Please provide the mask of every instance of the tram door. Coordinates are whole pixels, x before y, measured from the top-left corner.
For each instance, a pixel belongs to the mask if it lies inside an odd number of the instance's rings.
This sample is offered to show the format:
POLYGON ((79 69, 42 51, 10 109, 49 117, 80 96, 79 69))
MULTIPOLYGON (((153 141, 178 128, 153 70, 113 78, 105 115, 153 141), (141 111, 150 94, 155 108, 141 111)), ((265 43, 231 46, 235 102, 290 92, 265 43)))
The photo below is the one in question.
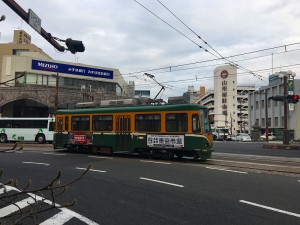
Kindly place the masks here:
POLYGON ((63 133, 62 133, 64 125, 64 121, 62 117, 57 117, 57 124, 56 131, 57 129, 56 136, 56 147, 63 147, 63 133))
POLYGON ((130 131, 130 116, 128 115, 123 115, 121 116, 117 116, 116 119, 116 151, 130 151, 131 138, 130 131))

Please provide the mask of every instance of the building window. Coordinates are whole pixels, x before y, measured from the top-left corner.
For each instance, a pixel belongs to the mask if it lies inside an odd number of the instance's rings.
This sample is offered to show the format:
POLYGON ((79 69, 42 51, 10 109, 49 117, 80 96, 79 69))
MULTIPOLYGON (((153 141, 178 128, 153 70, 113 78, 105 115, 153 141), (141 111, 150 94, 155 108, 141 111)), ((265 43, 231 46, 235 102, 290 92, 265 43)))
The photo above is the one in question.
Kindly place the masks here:
POLYGON ((265 118, 262 118, 261 121, 262 121, 261 124, 263 126, 265 126, 265 118))
POLYGON ((252 111, 254 107, 251 105, 251 111, 252 111))
POLYGON ((259 125, 259 119, 256 119, 256 124, 259 125))
POLYGON ((275 119, 275 127, 278 127, 279 126, 278 121, 279 123, 278 118, 278 117, 273 118, 275 119))
POLYGON ((258 101, 256 101, 256 106, 255 104, 256 108, 257 110, 259 108, 258 104, 259 106, 258 101))
POLYGON ((265 103, 264 100, 261 100, 261 108, 263 109, 265 107, 265 103))

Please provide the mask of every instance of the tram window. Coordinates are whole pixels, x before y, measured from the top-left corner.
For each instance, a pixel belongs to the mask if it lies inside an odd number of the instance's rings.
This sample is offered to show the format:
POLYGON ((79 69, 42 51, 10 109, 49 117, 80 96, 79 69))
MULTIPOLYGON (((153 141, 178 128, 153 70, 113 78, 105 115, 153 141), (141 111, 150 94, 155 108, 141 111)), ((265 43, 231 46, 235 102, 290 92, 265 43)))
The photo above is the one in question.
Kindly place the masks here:
POLYGON ((65 118, 65 131, 68 131, 68 126, 69 122, 67 121, 69 121, 69 117, 67 115, 65 118))
POLYGON ((161 131, 161 115, 159 114, 137 114, 135 117, 135 130, 138 131, 159 132, 161 131))
POLYGON ((113 123, 113 117, 111 115, 108 115, 104 116, 93 116, 93 130, 96 131, 112 131, 113 123))
POLYGON ((62 118, 59 118, 57 123, 57 127, 58 131, 62 131, 63 122, 62 118))
POLYGON ((192 132, 195 133, 200 133, 200 123, 198 114, 193 114, 192 117, 192 132))
POLYGON ((202 129, 203 133, 207 133, 211 134, 211 129, 208 117, 208 111, 203 109, 201 109, 200 112, 202 125, 202 129))
POLYGON ((189 116, 185 113, 169 113, 171 114, 166 114, 166 131, 169 132, 186 132, 188 127, 188 121, 187 123, 188 117, 189 116))
POLYGON ((72 116, 71 123, 71 127, 73 131, 89 131, 90 127, 90 117, 88 116, 72 116))

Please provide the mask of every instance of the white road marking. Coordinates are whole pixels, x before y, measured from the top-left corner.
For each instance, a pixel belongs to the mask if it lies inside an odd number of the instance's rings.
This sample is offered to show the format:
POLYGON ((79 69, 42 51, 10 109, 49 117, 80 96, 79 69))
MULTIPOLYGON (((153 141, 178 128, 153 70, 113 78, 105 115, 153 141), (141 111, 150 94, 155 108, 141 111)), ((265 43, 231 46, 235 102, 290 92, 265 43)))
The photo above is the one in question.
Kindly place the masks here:
POLYGON ((185 186, 177 184, 176 184, 163 181, 156 180, 142 177, 140 177, 140 179, 154 182, 165 184, 178 187, 182 187, 181 188, 185 186))
POLYGON ((24 208, 31 204, 35 203, 36 201, 31 197, 29 197, 23 200, 10 205, 5 207, 1 209, 0 208, 0 213, 1 217, 4 217, 11 214, 24 208))
MULTIPOLYGON (((67 208, 59 208, 61 205, 55 203, 55 206, 58 207, 60 211, 60 212, 47 220, 41 223, 41 225, 59 225, 63 224, 67 222, 72 218, 76 218, 88 225, 99 225, 99 224, 75 212, 67 208)), ((27 193, 30 197, 14 204, 8 206, 4 208, 0 209, 0 213, 1 217, 12 214, 18 210, 19 210, 18 205, 21 209, 29 205, 38 201, 42 201, 44 203, 51 205, 53 205, 53 202, 44 198, 31 193, 27 193)), ((5 186, 6 190, 9 191, 15 190, 14 191, 20 192, 20 190, 11 186, 5 186)), ((3 193, 4 188, 0 188, 0 194, 4 194, 3 193)), ((0 186, 4 187, 4 186, 4 185, 0 183, 0 186)))
POLYGON ((87 157, 93 158, 106 159, 114 159, 111 157, 97 156, 89 156, 87 157))
POLYGON ((66 215, 64 211, 59 212, 61 213, 56 214, 52 217, 45 221, 39 224, 42 225, 61 225, 67 222, 74 217, 70 214, 68 214, 66 215))
MULTIPOLYGON (((102 173, 106 173, 108 171, 98 170, 91 169, 88 171, 98 172, 102 173)), ((76 169, 81 170, 85 170, 88 168, 84 168, 76 167, 76 169)))
POLYGON ((266 209, 277 212, 289 215, 291 216, 300 217, 300 214, 295 213, 279 209, 263 205, 247 201, 243 200, 239 200, 239 202, 250 205, 266 209))
POLYGON ((172 163, 164 162, 153 161, 145 160, 140 160, 142 162, 151 163, 158 164, 162 164, 169 165, 172 163))
POLYGON ((222 160, 213 159, 213 161, 227 162, 232 163, 232 162, 234 163, 238 163, 236 162, 240 163, 252 165, 270 166, 276 167, 289 168, 300 168, 300 167, 296 166, 288 166, 273 164, 258 163, 248 162, 238 161, 222 160))
POLYGON ((238 173, 244 174, 248 174, 248 172, 238 171, 226 169, 224 169, 216 167, 205 167, 208 169, 217 170, 229 172, 238 173))
POLYGON ((43 154, 48 155, 52 155, 63 156, 67 154, 64 153, 43 153, 43 154))
POLYGON ((31 162, 23 161, 22 163, 26 164, 30 164, 41 165, 49 166, 51 164, 45 163, 31 162))

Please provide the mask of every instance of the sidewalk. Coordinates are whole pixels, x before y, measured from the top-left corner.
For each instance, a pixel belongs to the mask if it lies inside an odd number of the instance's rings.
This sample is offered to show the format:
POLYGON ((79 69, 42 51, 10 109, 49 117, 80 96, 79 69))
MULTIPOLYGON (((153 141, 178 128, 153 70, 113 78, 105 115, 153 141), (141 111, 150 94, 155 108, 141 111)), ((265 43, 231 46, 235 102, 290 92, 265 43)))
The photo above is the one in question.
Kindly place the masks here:
POLYGON ((23 143, 17 142, 15 143, 0 143, 0 152, 20 151, 28 151, 32 150, 37 151, 35 150, 42 151, 54 151, 53 145, 51 144, 46 144, 28 143, 23 143))
POLYGON ((292 142, 294 143, 289 143, 289 145, 284 145, 282 141, 270 141, 267 143, 263 143, 263 148, 271 149, 275 149, 292 150, 300 150, 300 143, 296 142, 298 143, 292 142))

